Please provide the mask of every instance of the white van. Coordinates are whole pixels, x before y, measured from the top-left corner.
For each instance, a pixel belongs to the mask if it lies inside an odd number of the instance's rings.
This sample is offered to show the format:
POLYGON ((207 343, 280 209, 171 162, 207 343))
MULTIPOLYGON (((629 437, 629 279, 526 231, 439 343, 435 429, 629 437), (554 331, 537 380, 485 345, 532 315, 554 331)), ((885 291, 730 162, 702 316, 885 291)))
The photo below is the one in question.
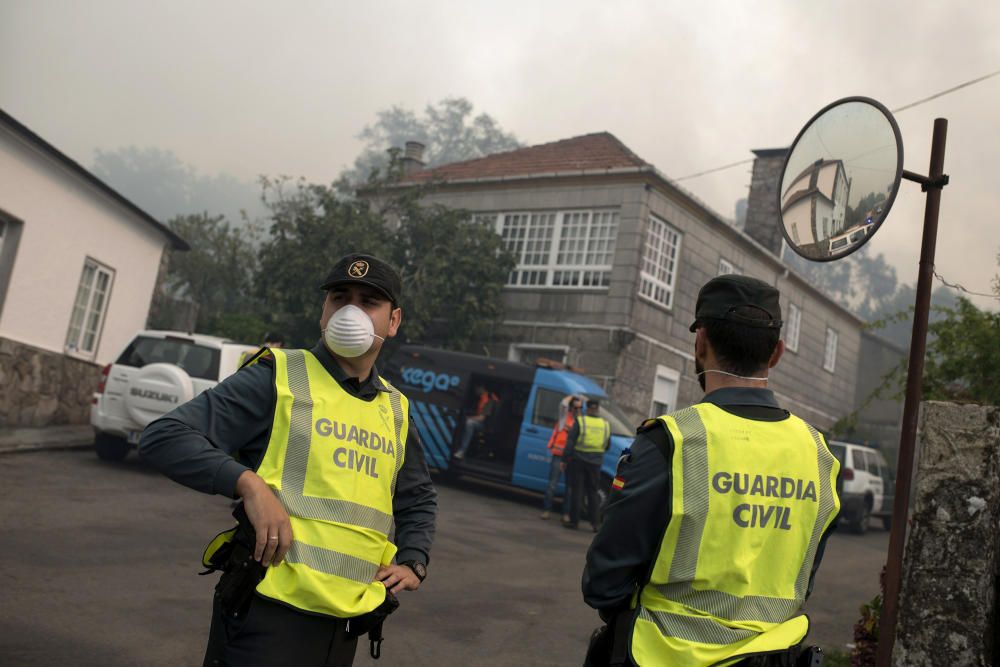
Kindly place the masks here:
POLYGON ((138 333, 114 362, 103 369, 101 379, 92 400, 90 421, 95 430, 95 447, 98 457, 105 460, 122 460, 138 442, 142 431, 150 422, 191 399, 236 371, 247 354, 253 354, 257 348, 214 336, 167 331, 145 330, 138 333))
POLYGON ((853 533, 863 534, 868 530, 872 517, 879 517, 885 529, 890 530, 894 498, 894 470, 889 466, 881 452, 873 448, 853 443, 830 441, 828 444, 831 451, 841 463, 841 477, 843 487, 840 491, 841 506, 841 519, 853 533))

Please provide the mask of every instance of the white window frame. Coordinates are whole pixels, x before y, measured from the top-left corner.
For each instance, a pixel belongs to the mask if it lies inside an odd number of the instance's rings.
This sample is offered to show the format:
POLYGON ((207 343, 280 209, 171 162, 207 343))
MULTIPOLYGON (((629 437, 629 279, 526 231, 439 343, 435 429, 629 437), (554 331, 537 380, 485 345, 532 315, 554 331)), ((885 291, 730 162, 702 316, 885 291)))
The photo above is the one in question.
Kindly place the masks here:
POLYGON ((526 351, 559 352, 562 358, 561 360, 555 359, 561 363, 567 363, 570 347, 567 345, 536 343, 511 343, 508 349, 508 361, 521 362, 526 351))
POLYGON ((654 417, 677 410, 677 399, 680 381, 680 372, 674 369, 663 365, 657 365, 654 377, 649 414, 654 417), (657 392, 660 379, 671 388, 657 392), (666 410, 662 411, 656 407, 657 403, 667 405, 666 410), (657 400, 662 398, 667 400, 657 400))
POLYGON ((839 338, 839 333, 831 327, 827 327, 826 332, 826 337, 824 351, 823 369, 829 372, 834 373, 836 365, 837 349, 839 338))
POLYGON ((515 255, 516 265, 507 279, 505 288, 535 288, 607 290, 610 285, 620 221, 620 213, 618 208, 583 208, 585 209, 503 211, 496 213, 473 213, 473 222, 488 225, 491 218, 494 229, 504 242, 505 247, 515 255), (511 218, 527 218, 511 229, 518 233, 504 236, 505 224, 511 218), (580 229, 580 219, 584 215, 587 221, 583 225, 584 236, 570 236, 571 231, 580 229), (605 234, 594 237, 595 229, 604 230, 605 234), (592 263, 595 255, 606 261, 599 263, 592 263), (547 224, 551 215, 551 227, 547 224))
POLYGON ((68 354, 93 360, 97 353, 110 300, 115 274, 115 270, 87 256, 84 263, 70 315, 65 345, 65 349, 68 354), (100 283, 102 276, 106 276, 105 286, 103 293, 93 288, 100 283), (88 270, 93 272, 89 274, 90 280, 87 284, 88 270))
POLYGON ((787 350, 794 353, 798 353, 801 328, 802 309, 797 305, 793 303, 789 303, 788 320, 785 339, 785 346, 787 350))
POLYGON ((665 220, 650 214, 645 239, 645 245, 640 266, 639 297, 660 307, 672 308, 680 255, 682 248, 683 234, 665 220), (651 267, 656 274, 649 271, 651 267))
POLYGON ((725 275, 729 274, 742 275, 743 273, 742 269, 723 257, 720 257, 717 275, 725 275))

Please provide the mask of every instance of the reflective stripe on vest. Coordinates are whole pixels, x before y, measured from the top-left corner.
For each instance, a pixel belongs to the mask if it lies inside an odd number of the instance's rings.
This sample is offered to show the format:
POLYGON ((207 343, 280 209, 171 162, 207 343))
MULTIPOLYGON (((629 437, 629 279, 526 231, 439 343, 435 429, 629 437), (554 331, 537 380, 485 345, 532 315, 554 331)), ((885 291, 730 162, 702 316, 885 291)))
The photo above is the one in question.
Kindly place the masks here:
POLYGON ((390 563, 396 549, 387 539, 392 526, 392 497, 405 454, 405 440, 408 426, 406 398, 391 386, 369 402, 348 395, 312 354, 301 350, 274 350, 277 400, 271 438, 257 473, 270 485, 290 516, 294 540, 282 564, 271 568, 257 589, 259 593, 307 611, 339 617, 350 617, 369 612, 384 600, 384 586, 372 582, 380 565, 390 563))
POLYGON ((606 450, 610 434, 610 426, 607 420, 600 417, 587 416, 583 416, 579 418, 580 428, 579 439, 575 449, 578 453, 602 453, 606 450))
POLYGON ((839 465, 816 430, 793 415, 783 422, 760 422, 733 416, 712 404, 702 404, 662 417, 674 440, 672 517, 648 582, 640 592, 630 648, 636 664, 713 664, 739 655, 782 650, 801 641, 809 627, 805 616, 795 616, 803 603, 814 558, 821 537, 840 507, 833 487, 839 465), (738 559, 731 558, 733 548, 742 550, 738 559))

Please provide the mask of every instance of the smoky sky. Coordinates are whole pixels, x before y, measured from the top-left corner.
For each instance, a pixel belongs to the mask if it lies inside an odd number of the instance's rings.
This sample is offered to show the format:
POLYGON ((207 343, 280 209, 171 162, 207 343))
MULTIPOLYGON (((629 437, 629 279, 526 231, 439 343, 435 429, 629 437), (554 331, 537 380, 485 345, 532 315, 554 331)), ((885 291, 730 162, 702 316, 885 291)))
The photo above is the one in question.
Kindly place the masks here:
MULTIPOLYGON (((91 165, 96 149, 151 146, 172 151, 204 174, 226 173, 242 179, 284 174, 327 183, 353 161, 361 146, 355 135, 381 110, 396 104, 416 110, 448 96, 464 96, 528 145, 599 131, 609 131, 672 179, 751 157, 750 149, 788 146, 813 113, 838 97, 870 95, 892 109, 1000 68, 1000 2, 831 2, 475 2, 174 2, 4 0, 0 6, 0 107, 82 164, 91 165)), ((907 170, 926 173, 934 117, 950 119, 945 167, 952 180, 942 198, 936 269, 944 278, 986 293, 996 272, 1000 240, 995 220, 1000 203, 994 170, 1000 153, 1000 80, 999 76, 898 114, 907 170)), ((917 270, 924 198, 918 185, 904 182, 891 214, 871 243, 871 251, 884 253, 903 281, 913 282, 917 270)), ((679 183, 724 217, 731 218, 736 200, 748 195, 750 164, 679 183)), ((975 299, 977 305, 996 308, 997 300, 975 299)))

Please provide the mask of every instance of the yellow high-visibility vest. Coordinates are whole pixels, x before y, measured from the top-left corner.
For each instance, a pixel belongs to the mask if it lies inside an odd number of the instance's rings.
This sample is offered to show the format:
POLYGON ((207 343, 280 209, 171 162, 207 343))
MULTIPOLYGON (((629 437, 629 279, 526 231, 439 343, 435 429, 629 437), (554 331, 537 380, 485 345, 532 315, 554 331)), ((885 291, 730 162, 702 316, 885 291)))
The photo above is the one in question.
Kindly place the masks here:
POLYGON ((312 353, 302 350, 270 349, 275 361, 276 406, 269 443, 257 472, 277 495, 290 516, 293 542, 282 563, 269 569, 257 588, 257 593, 310 613, 347 618, 367 613, 381 604, 386 596, 383 584, 372 582, 379 567, 391 563, 397 548, 387 539, 393 522, 392 501, 398 474, 404 460, 408 425, 408 400, 392 386, 389 392, 381 392, 370 402, 347 394, 312 353))
POLYGON ((790 648, 803 640, 810 624, 801 611, 818 544, 841 506, 834 487, 840 465, 816 429, 794 416, 776 423, 740 418, 706 402, 686 409, 660 417, 673 438, 671 517, 649 579, 633 600, 634 620, 629 649, 636 665, 702 666, 731 664, 747 656, 790 648))
POLYGON ((583 416, 578 419, 580 423, 578 441, 574 451, 581 453, 603 453, 607 448, 610 436, 610 426, 608 421, 600 417, 588 416, 583 416))

